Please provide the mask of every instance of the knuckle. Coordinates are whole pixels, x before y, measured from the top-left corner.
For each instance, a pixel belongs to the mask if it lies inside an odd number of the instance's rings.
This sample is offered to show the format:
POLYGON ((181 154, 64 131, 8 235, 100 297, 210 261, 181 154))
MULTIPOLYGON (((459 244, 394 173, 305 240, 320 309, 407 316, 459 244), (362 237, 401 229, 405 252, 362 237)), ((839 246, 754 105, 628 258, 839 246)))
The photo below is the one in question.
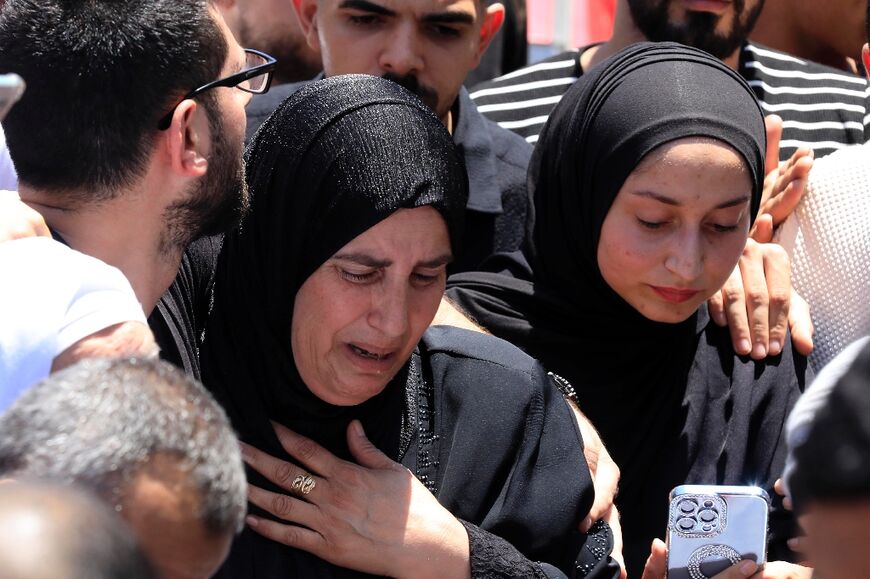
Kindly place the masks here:
POLYGON ((751 309, 757 309, 765 307, 768 303, 768 296, 767 292, 753 289, 746 292, 746 299, 747 303, 751 309))
POLYGON ((296 527, 289 526, 281 531, 281 542, 289 546, 296 546, 302 544, 302 539, 301 530, 296 527))
POLYGON ((293 503, 286 495, 280 494, 276 494, 272 500, 272 513, 283 518, 287 518, 293 509, 293 503))
POLYGON ((731 304, 742 302, 744 297, 744 293, 742 288, 734 287, 729 285, 729 286, 723 288, 721 292, 726 303, 731 304))
POLYGON ((293 470, 290 464, 281 460, 276 466, 274 472, 274 476, 277 483, 282 486, 288 488, 292 482, 293 478, 293 470))
POLYGON ((297 443, 295 455, 304 462, 309 461, 317 456, 318 451, 318 447, 316 443, 310 439, 304 438, 297 443))

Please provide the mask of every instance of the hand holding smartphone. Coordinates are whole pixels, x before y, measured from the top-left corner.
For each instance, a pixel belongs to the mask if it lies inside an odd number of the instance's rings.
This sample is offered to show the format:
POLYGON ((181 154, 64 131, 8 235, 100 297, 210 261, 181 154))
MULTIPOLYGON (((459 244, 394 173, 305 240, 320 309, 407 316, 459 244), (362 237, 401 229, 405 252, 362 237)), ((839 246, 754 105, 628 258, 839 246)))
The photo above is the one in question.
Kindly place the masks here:
POLYGON ((670 495, 669 517, 667 533, 668 553, 668 579, 708 579, 744 559, 754 560, 759 566, 765 564, 770 499, 762 488, 745 486, 684 485, 675 488, 670 495))
POLYGON ((20 98, 24 91, 25 85, 24 80, 18 75, 13 73, 11 74, 0 74, 0 121, 4 118, 11 107, 20 98))

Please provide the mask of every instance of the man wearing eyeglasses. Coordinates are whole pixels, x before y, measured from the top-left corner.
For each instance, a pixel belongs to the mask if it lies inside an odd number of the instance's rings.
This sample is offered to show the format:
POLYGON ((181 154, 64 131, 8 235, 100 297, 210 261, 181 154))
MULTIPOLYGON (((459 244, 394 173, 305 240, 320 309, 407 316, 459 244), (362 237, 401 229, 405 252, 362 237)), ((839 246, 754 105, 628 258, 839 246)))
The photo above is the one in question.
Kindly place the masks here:
MULTIPOLYGON (((4 121, 8 145, 19 174, 21 199, 42 214, 56 239, 122 270, 147 315, 164 357, 198 376, 195 344, 197 321, 191 307, 193 292, 206 289, 193 283, 193 272, 211 267, 184 251, 194 239, 222 233, 236 224, 248 206, 242 158, 246 107, 252 94, 267 91, 275 61, 268 55, 240 47, 210 0, 8 0, 0 17, 0 70, 19 73, 28 85, 25 94, 4 121)), ((206 237, 202 244, 215 244, 206 237)))

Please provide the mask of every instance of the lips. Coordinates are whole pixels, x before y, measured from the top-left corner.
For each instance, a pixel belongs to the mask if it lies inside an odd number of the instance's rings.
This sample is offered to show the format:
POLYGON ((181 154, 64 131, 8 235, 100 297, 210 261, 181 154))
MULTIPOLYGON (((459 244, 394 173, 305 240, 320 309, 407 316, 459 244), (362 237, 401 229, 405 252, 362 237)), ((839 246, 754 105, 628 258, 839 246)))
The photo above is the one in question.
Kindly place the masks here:
POLYGON ((382 360, 386 359, 392 355, 392 352, 383 353, 379 353, 370 351, 360 347, 354 344, 349 344, 349 346, 353 352, 362 357, 373 360, 382 360))
POLYGON ((691 299, 699 293, 701 292, 698 290, 674 288, 654 286, 650 286, 657 294, 667 301, 673 303, 682 303, 691 299))

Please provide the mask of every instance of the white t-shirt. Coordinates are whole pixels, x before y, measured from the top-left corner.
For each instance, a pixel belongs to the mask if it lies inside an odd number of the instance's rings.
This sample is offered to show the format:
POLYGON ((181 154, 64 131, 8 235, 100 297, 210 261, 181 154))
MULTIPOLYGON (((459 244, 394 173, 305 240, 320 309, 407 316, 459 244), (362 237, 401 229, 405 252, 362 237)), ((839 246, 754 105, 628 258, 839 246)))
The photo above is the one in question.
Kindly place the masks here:
POLYGON ((54 358, 82 338, 116 324, 129 321, 147 323, 143 310, 125 276, 117 269, 97 259, 74 250, 49 238, 35 237, 0 243, 0 413, 4 410, 27 388, 48 375, 54 358))
POLYGON ((18 187, 17 175, 5 141, 5 137, 1 124, 0 127, 0 190, 7 190, 16 191, 18 187))

